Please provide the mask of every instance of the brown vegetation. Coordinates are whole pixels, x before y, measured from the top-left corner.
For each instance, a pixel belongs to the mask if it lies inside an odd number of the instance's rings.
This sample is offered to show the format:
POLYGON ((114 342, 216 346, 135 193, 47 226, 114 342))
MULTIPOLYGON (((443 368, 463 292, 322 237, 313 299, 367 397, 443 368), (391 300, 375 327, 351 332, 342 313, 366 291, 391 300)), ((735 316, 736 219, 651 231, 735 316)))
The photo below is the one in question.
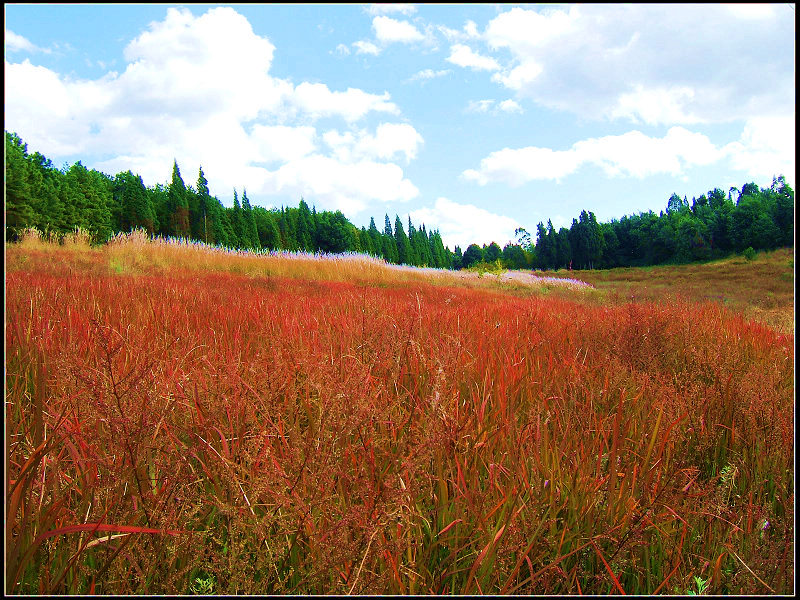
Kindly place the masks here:
MULTIPOLYGON (((599 292, 505 284, 491 278, 437 280, 375 264, 229 255, 200 248, 122 240, 103 248, 7 245, 6 408, 6 591, 17 593, 532 593, 537 594, 685 593, 704 581, 709 593, 794 593, 793 469, 794 335, 768 327, 716 302, 691 302, 693 286, 680 284, 680 299, 657 293, 661 270, 645 284, 624 284, 616 275, 571 273, 594 283, 599 292)), ((723 293, 749 298, 730 284, 723 293)))

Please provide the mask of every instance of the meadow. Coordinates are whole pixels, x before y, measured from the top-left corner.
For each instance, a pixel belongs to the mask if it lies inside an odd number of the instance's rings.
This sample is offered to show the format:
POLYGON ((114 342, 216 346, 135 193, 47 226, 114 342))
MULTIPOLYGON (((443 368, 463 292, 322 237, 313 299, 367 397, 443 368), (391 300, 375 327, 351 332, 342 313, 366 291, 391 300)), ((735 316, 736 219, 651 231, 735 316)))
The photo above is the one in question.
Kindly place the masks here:
POLYGON ((108 594, 792 594, 794 590, 794 332, 792 254, 785 251, 697 266, 545 274, 579 279, 592 285, 568 285, 397 268, 369 258, 232 253, 180 242, 150 241, 134 233, 95 249, 78 237, 61 246, 34 237, 6 246, 6 592, 108 594))

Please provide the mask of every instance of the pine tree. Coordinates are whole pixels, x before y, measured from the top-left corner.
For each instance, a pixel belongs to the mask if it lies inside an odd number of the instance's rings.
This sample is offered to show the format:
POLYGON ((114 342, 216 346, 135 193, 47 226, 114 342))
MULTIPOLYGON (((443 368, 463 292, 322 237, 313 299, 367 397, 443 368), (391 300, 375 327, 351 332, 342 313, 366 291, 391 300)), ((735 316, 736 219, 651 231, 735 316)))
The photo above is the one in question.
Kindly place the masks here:
POLYGON ((394 227, 395 234, 394 236, 397 247, 398 264, 410 264, 411 257, 409 241, 404 229, 401 220, 397 214, 394 227))
POLYGON ((372 240, 366 227, 362 226, 359 232, 358 241, 359 239, 359 251, 369 255, 374 255, 374 249, 372 244, 372 240))
POLYGON ((388 236, 393 237, 393 233, 390 220, 388 214, 386 214, 385 217, 385 222, 384 235, 388 236))
POLYGON ((247 246, 245 235, 242 209, 238 199, 237 191, 234 189, 233 207, 230 211, 230 218, 232 231, 231 240, 232 244, 235 248, 242 249, 247 246))
MULTIPOLYGON (((63 175, 59 170, 55 168, 50 160, 37 151, 28 157, 30 177, 31 203, 35 216, 35 226, 41 231, 46 232, 63 233, 62 225, 64 209, 58 192, 63 175)), ((112 214, 112 227, 115 221, 112 214)))
POLYGON ((119 224, 121 231, 128 232, 136 228, 142 228, 152 235, 155 231, 155 216, 151 201, 140 175, 134 175, 130 170, 126 172, 118 174, 114 183, 114 194, 121 208, 121 214, 119 224))
POLYGON ((264 249, 273 250, 281 249, 281 244, 280 231, 278 227, 276 214, 272 211, 268 211, 262 207, 257 206, 253 208, 255 220, 258 232, 260 247, 264 249))
POLYGON ((26 227, 33 225, 35 214, 30 202, 31 194, 28 174, 29 166, 27 160, 27 145, 23 143, 17 134, 6 132, 6 154, 5 173, 6 195, 5 215, 6 219, 6 240, 11 241, 16 240, 19 232, 26 227))
POLYGON ((209 216, 211 201, 210 192, 208 186, 208 182, 204 175, 202 166, 200 164, 197 182, 197 225, 196 227, 198 238, 205 243, 213 245, 217 243, 217 238, 215 234, 215 215, 211 216, 211 222, 209 225, 209 216))
POLYGON ((256 226, 251 205, 247 197, 246 190, 243 190, 242 203, 242 212, 243 228, 245 240, 244 241, 247 248, 252 249, 258 249, 260 245, 256 226))
POLYGON ((168 189, 167 210, 167 217, 168 221, 167 232, 170 236, 187 239, 191 237, 191 230, 189 218, 189 211, 186 186, 183 181, 176 161, 174 161, 172 179, 168 189))
POLYGON ((370 225, 368 231, 369 236, 371 240, 371 244, 372 252, 374 256, 382 256, 382 246, 381 235, 377 228, 375 223, 374 218, 371 217, 370 221, 370 225))
POLYGON ((313 251, 315 244, 316 230, 312 214, 307 204, 301 196, 298 210, 297 227, 296 236, 299 249, 306 251, 313 251))

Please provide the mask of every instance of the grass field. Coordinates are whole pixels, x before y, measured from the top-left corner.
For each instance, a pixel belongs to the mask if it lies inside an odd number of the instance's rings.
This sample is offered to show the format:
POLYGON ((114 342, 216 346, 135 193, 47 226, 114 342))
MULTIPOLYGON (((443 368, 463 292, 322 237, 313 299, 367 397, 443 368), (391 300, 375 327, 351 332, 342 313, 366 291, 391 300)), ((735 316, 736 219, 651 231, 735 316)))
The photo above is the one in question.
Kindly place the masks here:
POLYGON ((630 299, 653 301, 680 296, 693 302, 710 301, 720 303, 732 310, 784 332, 794 333, 794 249, 786 248, 773 251, 757 253, 751 262, 740 256, 704 263, 675 266, 658 266, 642 268, 622 268, 609 270, 560 272, 548 274, 555 277, 574 277, 590 283, 600 290, 608 291, 617 300, 625 301, 630 299))
POLYGON ((373 594, 584 594, 635 593, 790 594, 794 593, 794 347, 792 253, 785 251, 697 266, 567 273, 592 286, 567 285, 394 268, 358 257, 253 256, 127 236, 101 248, 50 245, 34 238, 6 248, 6 591, 14 593, 181 594, 216 593, 373 594))

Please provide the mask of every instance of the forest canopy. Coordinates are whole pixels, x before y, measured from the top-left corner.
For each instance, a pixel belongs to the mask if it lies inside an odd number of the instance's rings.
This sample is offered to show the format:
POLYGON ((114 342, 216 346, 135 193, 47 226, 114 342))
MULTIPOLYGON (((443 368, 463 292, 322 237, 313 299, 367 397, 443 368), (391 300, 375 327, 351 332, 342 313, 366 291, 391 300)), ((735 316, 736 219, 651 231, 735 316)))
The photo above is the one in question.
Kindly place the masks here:
POLYGON ((769 189, 750 183, 725 191, 717 187, 690 200, 673 193, 659 214, 649 211, 600 224, 592 211, 583 210, 568 228, 555 229, 551 221, 536 225, 535 238, 524 228, 516 229, 517 240, 501 249, 495 241, 488 245, 470 244, 464 252, 458 245, 452 251, 444 245, 439 231, 413 225, 410 217, 405 225, 397 214, 393 222, 387 213, 381 230, 371 218, 369 227, 356 228, 340 211, 317 211, 301 198, 297 207, 266 208, 251 204, 244 187, 240 196, 235 189, 231 208, 211 194, 201 165, 195 183, 187 185, 175 161, 169 183, 147 187, 140 176, 129 170, 112 176, 85 167, 80 161, 60 169, 39 152, 29 153, 26 145, 16 133, 5 132, 5 220, 7 241, 16 241, 24 229, 32 227, 46 234, 60 237, 79 228, 90 233, 94 243, 103 243, 116 233, 142 229, 152 236, 177 237, 240 250, 279 250, 332 253, 359 252, 381 257, 390 263, 453 269, 466 268, 489 262, 513 269, 606 268, 692 262, 718 258, 750 248, 758 251, 794 245, 794 192, 782 175, 775 177, 769 189))

